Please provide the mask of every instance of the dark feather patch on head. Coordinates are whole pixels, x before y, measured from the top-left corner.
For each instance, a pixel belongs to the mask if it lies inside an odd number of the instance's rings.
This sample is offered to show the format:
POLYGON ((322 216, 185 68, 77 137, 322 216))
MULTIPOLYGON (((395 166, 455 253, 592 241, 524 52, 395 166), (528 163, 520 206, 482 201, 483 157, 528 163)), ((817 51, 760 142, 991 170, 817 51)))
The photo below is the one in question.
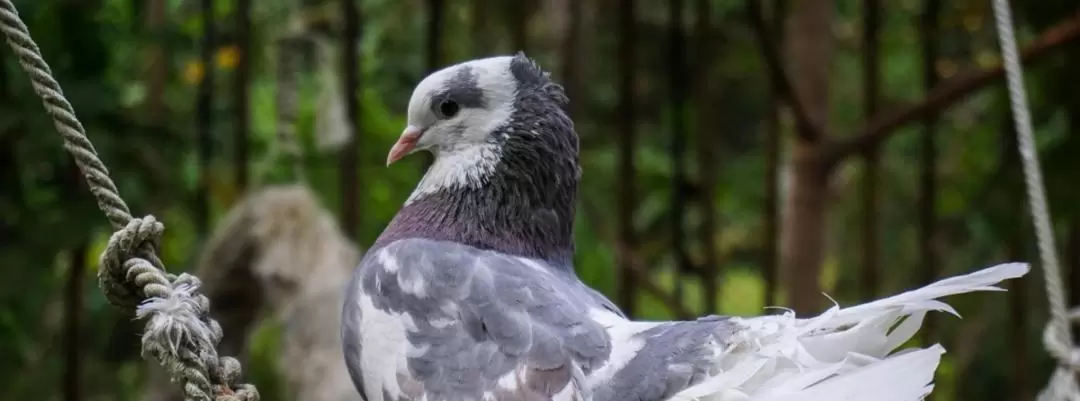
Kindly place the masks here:
MULTIPOLYGON (((573 226, 577 188, 581 172, 578 160, 578 139, 571 121, 565 112, 566 98, 561 87, 553 83, 539 66, 521 53, 512 58, 509 68, 517 84, 511 117, 488 135, 488 142, 498 147, 499 159, 493 170, 477 185, 444 188, 417 198, 402 208, 371 249, 405 238, 422 238, 460 243, 482 249, 549 261, 555 266, 570 268, 573 251, 573 226)), ((454 132, 463 132, 465 127, 461 125, 454 132)))
POLYGON ((440 91, 432 96, 431 107, 432 112, 437 114, 439 106, 446 100, 454 101, 462 107, 469 108, 482 108, 486 107, 487 101, 482 90, 479 87, 478 80, 475 73, 471 67, 466 66, 462 66, 452 78, 448 80, 445 87, 440 91))
POLYGON ((519 83, 519 90, 527 89, 539 91, 546 94, 549 99, 555 102, 561 107, 567 107, 569 100, 562 86, 554 82, 550 78, 550 73, 544 71, 536 61, 526 56, 524 52, 520 51, 512 58, 510 69, 512 74, 519 83))

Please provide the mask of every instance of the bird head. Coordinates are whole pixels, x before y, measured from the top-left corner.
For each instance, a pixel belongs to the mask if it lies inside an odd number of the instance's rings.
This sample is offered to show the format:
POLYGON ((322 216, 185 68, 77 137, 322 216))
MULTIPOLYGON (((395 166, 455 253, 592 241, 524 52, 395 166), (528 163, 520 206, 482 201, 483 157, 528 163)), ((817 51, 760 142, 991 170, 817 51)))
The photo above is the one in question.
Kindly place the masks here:
POLYGON ((424 78, 414 90, 408 105, 407 125, 387 156, 388 164, 420 150, 432 152, 434 160, 406 202, 376 243, 385 244, 401 238, 426 238, 464 243, 481 249, 496 250, 511 254, 560 261, 567 266, 573 249, 572 236, 576 197, 580 173, 578 158, 578 138, 565 109, 568 101, 561 87, 550 80, 549 75, 522 53, 515 55, 472 60, 439 70, 424 78))
POLYGON ((561 87, 549 81, 548 74, 522 53, 512 56, 502 56, 473 60, 450 66, 430 74, 415 87, 408 104, 407 125, 387 156, 387 166, 410 154, 422 150, 431 152, 436 158, 417 189, 419 194, 449 187, 473 186, 481 183, 494 172, 511 148, 555 146, 559 152, 572 154, 576 165, 577 138, 563 108, 567 101, 561 87))

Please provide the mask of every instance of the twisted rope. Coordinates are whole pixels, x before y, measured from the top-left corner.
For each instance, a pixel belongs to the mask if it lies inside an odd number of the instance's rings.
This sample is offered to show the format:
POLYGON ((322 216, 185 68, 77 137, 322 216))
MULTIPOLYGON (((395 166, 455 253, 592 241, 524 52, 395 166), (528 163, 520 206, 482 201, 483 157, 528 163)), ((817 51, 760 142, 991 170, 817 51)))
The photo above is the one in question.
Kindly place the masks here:
POLYGON ((1058 367, 1047 387, 1040 394, 1038 399, 1048 401, 1080 399, 1075 373, 1080 370, 1080 350, 1075 349, 1072 342, 1071 327, 1072 316, 1066 305, 1065 296, 1047 202, 1045 197, 1043 180, 1035 146, 1031 119, 1023 81, 1022 69, 1018 55, 1011 13, 1007 0, 994 0, 993 8, 1006 75, 1010 105, 1012 110, 1024 175, 1040 258, 1044 270, 1045 288, 1050 310, 1050 319, 1044 330, 1043 339, 1045 348, 1057 362, 1058 367))
POLYGON ((218 357, 216 347, 222 336, 220 325, 208 316, 209 300, 197 292, 200 283, 197 278, 182 273, 179 277, 167 273, 156 253, 157 245, 164 226, 152 216, 134 218, 121 196, 57 82, 11 0, 0 0, 0 30, 17 57, 22 68, 30 77, 33 86, 63 139, 65 148, 74 158, 99 206, 115 230, 102 256, 98 277, 99 284, 110 303, 126 310, 135 310, 136 317, 147 321, 142 338, 143 354, 155 357, 166 368, 173 380, 181 383, 186 401, 258 401, 258 393, 254 386, 236 383, 241 373, 240 363, 229 357, 218 357))

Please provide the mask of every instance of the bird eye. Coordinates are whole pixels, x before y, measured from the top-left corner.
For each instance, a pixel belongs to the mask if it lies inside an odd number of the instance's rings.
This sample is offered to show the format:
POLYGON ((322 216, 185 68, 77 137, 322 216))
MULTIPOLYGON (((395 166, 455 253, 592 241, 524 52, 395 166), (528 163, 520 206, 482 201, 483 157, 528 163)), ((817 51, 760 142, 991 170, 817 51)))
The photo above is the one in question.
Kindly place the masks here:
POLYGON ((460 106, 455 102, 451 100, 445 100, 441 103, 440 103, 438 108, 439 112, 443 118, 451 118, 455 116, 460 110, 460 106))

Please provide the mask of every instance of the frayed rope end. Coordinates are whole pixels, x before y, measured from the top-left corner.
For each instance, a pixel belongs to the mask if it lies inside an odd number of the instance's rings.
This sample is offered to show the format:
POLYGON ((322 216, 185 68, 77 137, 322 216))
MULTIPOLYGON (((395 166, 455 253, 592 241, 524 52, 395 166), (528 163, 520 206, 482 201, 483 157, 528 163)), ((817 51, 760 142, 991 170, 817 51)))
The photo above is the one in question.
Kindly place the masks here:
POLYGON ((203 318, 205 312, 198 298, 198 282, 184 282, 188 280, 177 280, 166 297, 158 297, 148 298, 136 308, 136 319, 147 319, 142 338, 144 350, 153 350, 167 353, 169 357, 180 358, 180 349, 186 345, 198 350, 216 350, 216 334, 203 318))

